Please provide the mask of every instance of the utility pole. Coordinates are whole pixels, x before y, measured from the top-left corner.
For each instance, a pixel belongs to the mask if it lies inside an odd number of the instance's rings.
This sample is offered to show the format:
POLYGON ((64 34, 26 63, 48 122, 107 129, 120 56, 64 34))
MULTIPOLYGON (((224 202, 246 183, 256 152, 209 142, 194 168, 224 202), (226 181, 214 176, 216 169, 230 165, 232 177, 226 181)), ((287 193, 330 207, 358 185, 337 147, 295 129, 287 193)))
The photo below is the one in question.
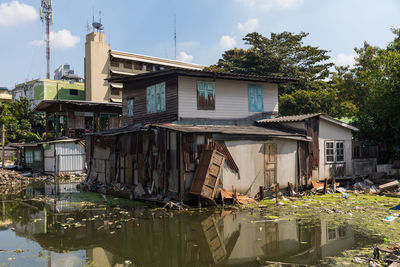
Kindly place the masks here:
POLYGON ((3 122, 2 127, 2 168, 6 167, 5 166, 5 125, 3 122))

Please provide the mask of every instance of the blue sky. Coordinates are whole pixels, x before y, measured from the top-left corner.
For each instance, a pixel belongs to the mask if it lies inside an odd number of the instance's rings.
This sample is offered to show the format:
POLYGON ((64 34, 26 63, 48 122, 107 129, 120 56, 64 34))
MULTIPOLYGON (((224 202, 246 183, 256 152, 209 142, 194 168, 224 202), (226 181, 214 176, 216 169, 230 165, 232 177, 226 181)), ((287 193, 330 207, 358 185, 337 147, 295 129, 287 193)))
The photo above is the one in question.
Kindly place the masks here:
MULTIPOLYGON (((339 64, 351 64, 354 56, 354 47, 361 47, 365 40, 374 45, 384 46, 393 39, 390 27, 400 27, 400 1, 392 0, 206 0, 199 1, 185 0, 148 0, 144 1, 132 0, 53 0, 54 23, 51 27, 52 35, 51 64, 51 77, 55 68, 64 63, 69 63, 79 76, 83 76, 83 64, 85 36, 87 32, 87 22, 91 23, 93 10, 97 19, 100 9, 108 41, 111 45, 111 49, 173 59, 174 55, 173 28, 173 18, 176 13, 177 25, 178 59, 206 65, 214 64, 225 50, 234 47, 244 47, 242 39, 247 32, 256 31, 268 36, 271 32, 291 31, 296 33, 303 31, 311 34, 305 39, 305 43, 329 50, 333 61, 339 64)), ((0 72, 0 86, 6 86, 11 89, 17 83, 36 78, 44 78, 46 71, 45 50, 43 43, 45 28, 39 17, 40 0, 0 0, 0 53, 1 57, 0 72)))

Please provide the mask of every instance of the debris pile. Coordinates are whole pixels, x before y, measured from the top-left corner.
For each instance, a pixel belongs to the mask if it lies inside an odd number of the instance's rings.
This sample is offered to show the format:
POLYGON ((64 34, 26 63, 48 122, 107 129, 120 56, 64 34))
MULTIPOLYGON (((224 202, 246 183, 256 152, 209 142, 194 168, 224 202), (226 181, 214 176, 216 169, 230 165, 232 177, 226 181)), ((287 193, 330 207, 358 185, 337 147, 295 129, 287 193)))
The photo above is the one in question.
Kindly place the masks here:
POLYGON ((10 186, 14 185, 19 184, 29 183, 28 179, 24 179, 26 178, 19 172, 13 170, 1 169, 0 170, 0 185, 6 185, 10 186))

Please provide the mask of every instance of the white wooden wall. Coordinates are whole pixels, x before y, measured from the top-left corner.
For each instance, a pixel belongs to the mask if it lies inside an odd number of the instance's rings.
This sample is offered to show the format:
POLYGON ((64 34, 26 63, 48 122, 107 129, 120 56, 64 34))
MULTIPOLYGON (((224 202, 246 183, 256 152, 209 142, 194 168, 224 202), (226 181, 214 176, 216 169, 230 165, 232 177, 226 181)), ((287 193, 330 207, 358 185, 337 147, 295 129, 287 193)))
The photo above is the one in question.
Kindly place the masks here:
POLYGON ((264 112, 278 112, 278 85, 269 83, 260 83, 241 81, 234 81, 217 79, 215 82, 215 110, 197 110, 197 80, 208 81, 212 81, 214 80, 180 76, 178 82, 178 111, 179 117, 186 118, 200 118, 223 119, 228 119, 243 118, 259 113, 257 112, 249 112, 248 103, 248 84, 261 84, 264 88, 264 112))

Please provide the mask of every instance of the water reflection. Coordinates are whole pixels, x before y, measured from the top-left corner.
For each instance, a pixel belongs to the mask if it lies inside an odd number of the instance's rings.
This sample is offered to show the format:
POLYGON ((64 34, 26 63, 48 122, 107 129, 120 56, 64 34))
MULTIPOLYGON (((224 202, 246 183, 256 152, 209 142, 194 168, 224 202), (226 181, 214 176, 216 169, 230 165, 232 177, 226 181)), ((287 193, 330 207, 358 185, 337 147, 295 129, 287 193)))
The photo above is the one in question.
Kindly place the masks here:
POLYGON ((66 198, 56 200, 3 200, 1 204, 1 222, 12 221, 5 231, 0 231, 0 249, 8 250, 8 253, 0 253, 0 264, 7 262, 9 257, 16 256, 12 263, 19 266, 27 265, 54 266, 72 266, 90 264, 97 266, 115 266, 129 260, 139 266, 208 266, 212 265, 231 266, 235 265, 258 266, 263 261, 281 261, 305 264, 317 264, 323 257, 336 255, 344 250, 368 240, 359 233, 355 233, 349 225, 333 226, 324 221, 304 222, 300 220, 292 220, 266 221, 264 217, 257 218, 245 211, 210 210, 206 212, 199 212, 182 214, 158 210, 133 209, 127 210, 99 205, 81 206, 66 198), (20 254, 11 254, 16 248, 25 250, 20 254), (25 253, 31 256, 19 256, 25 253))

